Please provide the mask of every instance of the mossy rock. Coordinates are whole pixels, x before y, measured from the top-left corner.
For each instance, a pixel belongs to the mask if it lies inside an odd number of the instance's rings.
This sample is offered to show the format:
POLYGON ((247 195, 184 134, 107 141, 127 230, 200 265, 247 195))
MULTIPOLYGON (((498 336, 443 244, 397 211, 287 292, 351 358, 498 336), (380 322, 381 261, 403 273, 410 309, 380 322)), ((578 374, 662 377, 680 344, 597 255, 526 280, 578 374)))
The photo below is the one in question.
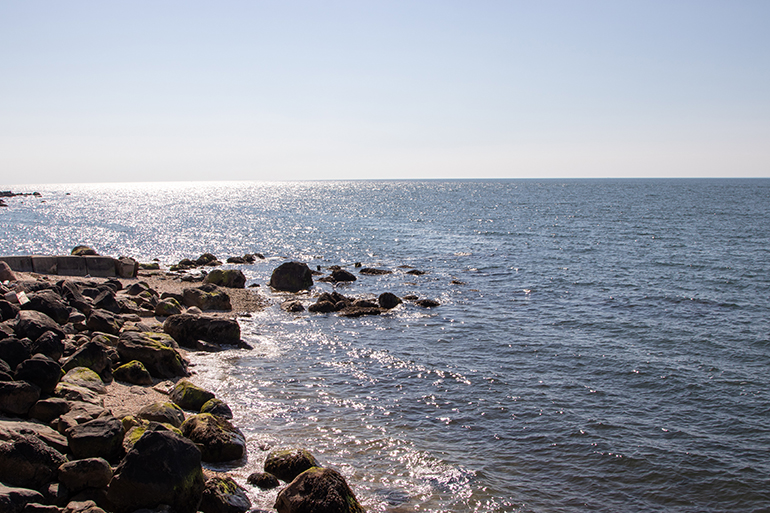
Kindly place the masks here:
POLYGON ((127 430, 123 442, 123 446, 127 454, 131 450, 138 440, 149 430, 154 426, 163 426, 154 428, 156 429, 164 429, 172 432, 180 436, 184 436, 179 428, 167 423, 157 423, 139 419, 140 423, 127 430))
POLYGON ((144 365, 139 360, 133 360, 120 366, 113 371, 114 378, 120 381, 136 385, 149 386, 153 384, 153 380, 151 375, 144 365))
POLYGON ((186 362, 178 350, 178 345, 174 339, 167 334, 151 332, 122 332, 117 349, 120 356, 124 361, 138 360, 142 363, 153 377, 163 379, 188 375, 186 362))
POLYGON ((213 398, 204 403, 200 410, 200 413, 208 413, 220 416, 229 419, 233 419, 233 414, 231 410, 227 404, 219 399, 213 398))
POLYGON ((214 269, 204 278, 204 283, 211 283, 220 286, 230 288, 245 288, 246 278, 242 271, 233 269, 214 269))
POLYGON ((200 387, 190 382, 189 380, 183 379, 178 382, 171 391, 170 396, 171 400, 177 405, 183 409, 191 411, 200 411, 204 404, 215 397, 215 394, 200 387))
POLYGON ((294 448, 290 449, 275 450, 270 452, 267 457, 264 464, 264 471, 273 475, 286 482, 290 482, 303 472, 311 468, 319 466, 319 463, 311 453, 305 449, 294 448))
POLYGON ((205 513, 244 513, 251 509, 251 502, 248 497, 245 490, 241 487, 229 476, 214 476, 207 481, 199 507, 199 510, 205 513))
POLYGON ((168 316, 179 314, 181 313, 183 308, 176 299, 172 298, 167 298, 160 301, 155 307, 155 315, 167 317, 168 316))
POLYGON ((246 454, 246 443, 245 438, 241 431, 226 419, 210 414, 191 415, 183 424, 181 430, 184 435, 196 444, 201 452, 201 457, 203 461, 212 463, 239 460, 246 454))
POLYGON ((136 416, 141 419, 160 423, 169 424, 175 427, 179 428, 185 420, 185 415, 182 409, 178 406, 170 402, 156 402, 143 407, 137 412, 136 416))
POLYGON ((99 375, 88 367, 75 367, 67 372, 61 379, 62 382, 88 389, 99 394, 103 394, 107 392, 105 386, 99 375))
POLYGON ((364 510, 342 475, 333 469, 313 467, 300 474, 287 486, 279 492, 274 506, 278 513, 301 513, 313 511, 319 511, 339 513, 364 513, 364 510))

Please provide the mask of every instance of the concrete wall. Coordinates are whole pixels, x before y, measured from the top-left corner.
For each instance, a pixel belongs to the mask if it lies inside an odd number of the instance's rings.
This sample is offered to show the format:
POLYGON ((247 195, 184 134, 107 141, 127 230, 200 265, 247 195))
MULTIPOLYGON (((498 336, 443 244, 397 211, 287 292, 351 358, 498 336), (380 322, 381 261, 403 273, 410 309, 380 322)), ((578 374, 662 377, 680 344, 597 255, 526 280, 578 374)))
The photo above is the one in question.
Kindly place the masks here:
POLYGON ((0 256, 0 261, 4 261, 13 271, 70 276, 113 277, 117 276, 128 278, 135 276, 137 271, 130 272, 129 268, 133 265, 127 261, 134 262, 130 259, 117 260, 111 257, 90 255, 86 256, 74 256, 70 255, 56 256, 32 255, 28 256, 0 256))

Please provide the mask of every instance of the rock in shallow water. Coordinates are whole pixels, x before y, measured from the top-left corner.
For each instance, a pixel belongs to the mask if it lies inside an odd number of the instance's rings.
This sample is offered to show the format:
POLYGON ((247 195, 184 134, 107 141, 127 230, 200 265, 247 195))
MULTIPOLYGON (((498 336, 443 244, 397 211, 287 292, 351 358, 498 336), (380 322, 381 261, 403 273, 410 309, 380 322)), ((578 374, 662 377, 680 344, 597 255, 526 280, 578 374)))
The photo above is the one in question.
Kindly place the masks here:
POLYGON ((280 513, 364 513, 354 494, 341 474, 333 469, 314 467, 302 473, 278 494, 274 507, 280 513))

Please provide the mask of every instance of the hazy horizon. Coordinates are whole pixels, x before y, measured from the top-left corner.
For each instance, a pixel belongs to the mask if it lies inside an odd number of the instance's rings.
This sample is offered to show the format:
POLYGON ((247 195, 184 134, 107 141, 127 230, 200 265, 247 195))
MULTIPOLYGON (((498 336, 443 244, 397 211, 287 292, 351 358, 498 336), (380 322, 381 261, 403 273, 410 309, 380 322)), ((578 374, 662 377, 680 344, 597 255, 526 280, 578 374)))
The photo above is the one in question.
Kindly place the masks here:
POLYGON ((2 2, 0 13, 0 182, 7 186, 62 183, 407 179, 770 178, 770 32, 766 30, 770 7, 767 2, 663 1, 513 2, 287 2, 135 2, 124 4, 83 1, 52 3, 36 0, 2 2))

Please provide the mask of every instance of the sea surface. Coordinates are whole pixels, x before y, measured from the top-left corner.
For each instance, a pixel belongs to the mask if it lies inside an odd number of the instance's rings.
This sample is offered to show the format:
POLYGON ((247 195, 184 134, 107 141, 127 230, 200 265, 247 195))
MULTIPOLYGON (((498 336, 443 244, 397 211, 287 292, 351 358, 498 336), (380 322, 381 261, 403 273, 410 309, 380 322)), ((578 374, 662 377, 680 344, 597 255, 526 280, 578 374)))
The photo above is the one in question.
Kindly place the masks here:
MULTIPOLYGON (((323 182, 106 184, 11 187, 15 192, 41 191, 42 198, 12 197, 0 212, 0 246, 5 254, 67 254, 76 244, 88 244, 107 256, 129 255, 145 262, 157 258, 164 266, 211 251, 220 258, 258 252, 267 258, 239 267, 273 306, 240 319, 243 336, 254 348, 193 356, 195 379, 229 403, 249 443, 249 459, 229 468, 240 482, 261 466, 268 448, 301 445, 342 473, 370 512, 733 512, 770 511, 770 180, 715 180, 377 181, 323 182), (348 319, 331 314, 286 313, 279 304, 293 295, 271 292, 267 284, 272 270, 286 260, 301 260, 314 268, 340 265, 358 275, 355 264, 394 271, 336 287, 342 294, 373 297, 385 291, 439 300, 440 306, 425 310, 408 301, 383 316, 348 319)), ((250 488, 255 508, 270 510, 276 494, 250 488)), ((298 296, 306 305, 333 286, 317 282, 310 294, 298 296)))

